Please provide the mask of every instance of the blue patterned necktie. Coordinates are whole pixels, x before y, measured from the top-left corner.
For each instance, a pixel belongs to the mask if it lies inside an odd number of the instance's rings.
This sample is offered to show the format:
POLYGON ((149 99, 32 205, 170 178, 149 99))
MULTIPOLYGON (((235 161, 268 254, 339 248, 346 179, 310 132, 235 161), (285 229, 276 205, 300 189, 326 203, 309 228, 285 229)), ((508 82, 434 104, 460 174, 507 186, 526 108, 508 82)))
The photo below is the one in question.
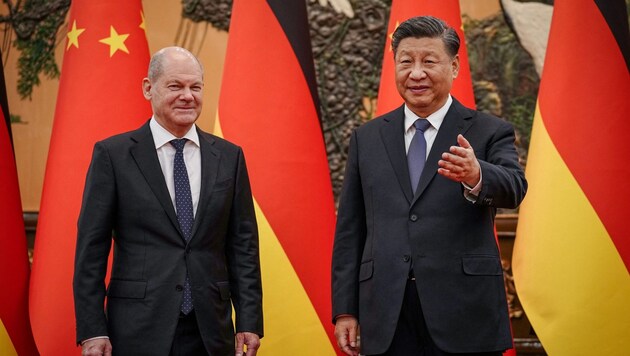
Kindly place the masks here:
POLYGON ((426 141, 424 135, 424 131, 428 129, 431 125, 429 121, 425 119, 417 119, 414 123, 416 130, 409 147, 407 155, 408 166, 413 193, 415 194, 426 160, 426 141))
MULTIPOLYGON (((190 240, 194 221, 193 208, 191 190, 187 171, 183 156, 183 150, 186 143, 187 139, 175 139, 169 142, 176 150, 174 158, 174 173, 175 201, 177 216, 181 229, 185 239, 186 243, 190 240)), ((183 291, 183 299, 180 309, 183 314, 188 315, 193 308, 193 304, 191 287, 189 277, 187 273, 183 291)))

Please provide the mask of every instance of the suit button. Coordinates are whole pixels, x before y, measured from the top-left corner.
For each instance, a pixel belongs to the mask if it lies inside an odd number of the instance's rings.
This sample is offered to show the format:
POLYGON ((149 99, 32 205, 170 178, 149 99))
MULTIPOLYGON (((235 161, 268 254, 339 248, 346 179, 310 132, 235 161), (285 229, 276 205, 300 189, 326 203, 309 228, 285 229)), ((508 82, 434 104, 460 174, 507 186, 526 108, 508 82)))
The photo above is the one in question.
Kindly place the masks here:
POLYGON ((181 285, 176 285, 175 289, 177 289, 175 290, 179 292, 183 291, 183 286, 181 285))
POLYGON ((190 254, 191 252, 191 248, 189 247, 187 248, 186 248, 185 252, 186 254, 190 254))
POLYGON ((404 255, 403 257, 403 261, 405 262, 409 262, 410 260, 410 256, 408 255, 404 255))
POLYGON ((410 217, 410 219, 412 222, 416 222, 418 220, 418 216, 416 214, 412 214, 410 217))

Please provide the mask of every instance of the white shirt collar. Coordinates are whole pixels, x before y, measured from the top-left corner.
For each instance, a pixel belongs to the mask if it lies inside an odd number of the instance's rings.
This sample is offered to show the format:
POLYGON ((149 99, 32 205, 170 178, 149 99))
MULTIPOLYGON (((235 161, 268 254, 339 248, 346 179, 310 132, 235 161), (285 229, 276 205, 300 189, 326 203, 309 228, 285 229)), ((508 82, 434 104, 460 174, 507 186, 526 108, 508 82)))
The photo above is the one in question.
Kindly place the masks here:
MULTIPOLYGON (((156 149, 161 147, 168 143, 172 140, 178 138, 168 131, 157 122, 154 117, 152 117, 149 124, 153 137, 156 149)), ((199 137, 196 129, 196 125, 194 123, 189 130, 182 138, 185 138, 194 143, 199 147, 200 147, 199 137)))
MULTIPOLYGON (((438 130, 443 122, 446 114, 448 111, 453 101, 450 93, 447 100, 443 106, 432 114, 425 118, 431 123, 432 127, 438 130)), ((405 132, 408 132, 411 127, 417 119, 421 118, 411 111, 405 103, 404 108, 405 119, 404 124, 405 132)))

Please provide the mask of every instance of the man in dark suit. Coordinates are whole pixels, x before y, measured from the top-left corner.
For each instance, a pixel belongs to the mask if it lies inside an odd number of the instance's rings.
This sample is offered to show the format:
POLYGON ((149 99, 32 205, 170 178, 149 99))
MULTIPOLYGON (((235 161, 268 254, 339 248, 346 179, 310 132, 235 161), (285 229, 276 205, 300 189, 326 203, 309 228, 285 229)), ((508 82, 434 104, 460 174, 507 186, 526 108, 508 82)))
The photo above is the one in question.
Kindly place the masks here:
POLYGON ((499 355, 512 344, 500 257, 493 230, 496 208, 516 208, 525 196, 527 185, 514 145, 514 132, 511 125, 499 119, 464 107, 449 94, 459 69, 459 39, 455 31, 439 19, 427 16, 413 18, 401 23, 392 36, 397 88, 404 101, 403 106, 365 124, 352 133, 344 182, 340 199, 332 265, 332 295, 335 332, 340 349, 347 354, 383 355, 499 355))
POLYGON ((255 355, 263 334, 262 299, 257 227, 246 166, 241 148, 198 129, 194 124, 202 109, 203 69, 197 58, 183 48, 169 47, 157 52, 151 59, 147 78, 142 82, 145 98, 151 101, 154 116, 139 129, 111 137, 96 144, 88 173, 78 225, 74 283, 77 342, 82 345, 83 355, 233 355, 241 355, 246 344, 248 356, 255 355), (112 237, 115 243, 110 284, 105 288, 105 277, 112 237), (236 334, 232 322, 232 304, 235 310, 236 334), (103 307, 107 294, 106 313, 103 307))

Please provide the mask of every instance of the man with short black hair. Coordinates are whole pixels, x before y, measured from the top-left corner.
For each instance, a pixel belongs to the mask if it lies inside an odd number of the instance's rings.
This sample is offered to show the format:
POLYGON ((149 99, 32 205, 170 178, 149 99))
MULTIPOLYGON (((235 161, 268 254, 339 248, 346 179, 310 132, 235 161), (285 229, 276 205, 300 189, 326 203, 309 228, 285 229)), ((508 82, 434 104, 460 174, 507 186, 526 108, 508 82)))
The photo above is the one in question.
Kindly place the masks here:
POLYGON ((510 124, 498 118, 466 108, 449 94, 459 70, 459 39, 455 30, 438 18, 424 16, 410 19, 400 24, 392 36, 397 88, 405 105, 359 127, 352 133, 339 208, 333 253, 332 276, 333 319, 339 348, 348 355, 470 355, 495 356, 512 346, 509 319, 500 258, 494 232, 494 220, 497 208, 516 208, 525 196, 527 185, 514 145, 514 130, 510 124))

